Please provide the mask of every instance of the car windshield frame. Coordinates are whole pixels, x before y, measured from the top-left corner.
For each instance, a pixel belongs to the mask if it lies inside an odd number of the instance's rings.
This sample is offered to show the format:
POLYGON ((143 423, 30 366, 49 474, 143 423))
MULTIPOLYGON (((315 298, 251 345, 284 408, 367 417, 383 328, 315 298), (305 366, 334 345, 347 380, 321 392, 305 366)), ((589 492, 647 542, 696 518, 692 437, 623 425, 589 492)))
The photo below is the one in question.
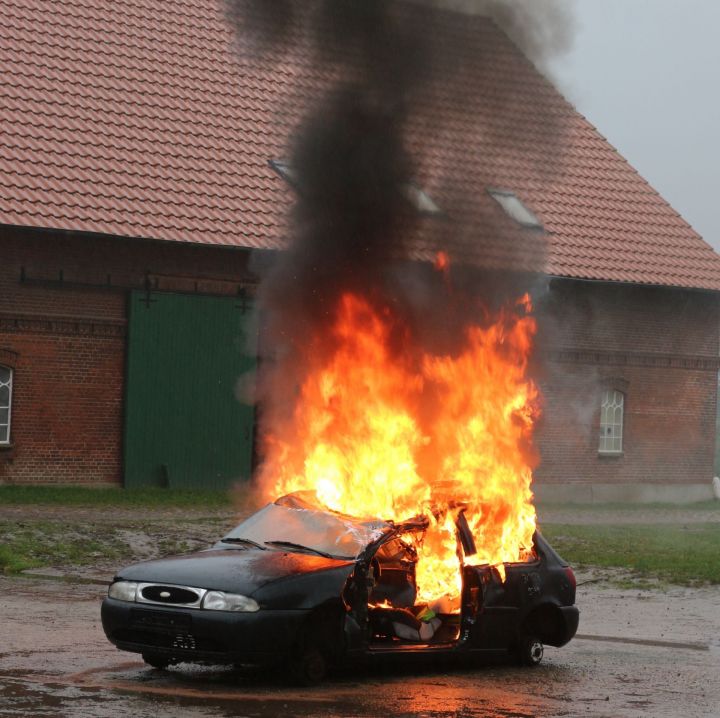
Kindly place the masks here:
POLYGON ((222 538, 221 542, 229 545, 241 539, 268 549, 320 555, 339 560, 354 561, 371 545, 395 529, 392 523, 376 519, 356 519, 313 504, 296 494, 291 494, 265 506, 250 516, 222 538))

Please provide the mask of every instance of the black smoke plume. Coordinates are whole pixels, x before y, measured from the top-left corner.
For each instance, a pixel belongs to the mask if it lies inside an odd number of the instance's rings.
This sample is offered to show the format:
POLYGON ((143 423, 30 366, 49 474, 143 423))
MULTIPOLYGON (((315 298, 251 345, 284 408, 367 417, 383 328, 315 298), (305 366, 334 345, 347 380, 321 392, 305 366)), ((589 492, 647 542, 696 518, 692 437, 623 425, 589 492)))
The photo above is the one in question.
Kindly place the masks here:
MULTIPOLYGON (((417 182, 426 149, 409 129, 420 121, 429 147, 443 128, 445 117, 418 113, 418 107, 443 107, 450 99, 471 109, 486 98, 465 97, 471 73, 493 73, 493 56, 482 48, 473 48, 473 62, 466 62, 436 25, 452 2, 409 2, 386 0, 227 0, 226 9, 244 48, 250 47, 264 66, 295 56, 310 57, 310 70, 327 78, 324 91, 308 109, 287 150, 298 200, 290 222, 292 235, 288 250, 281 253, 264 273, 259 293, 267 344, 274 359, 259 390, 272 389, 265 411, 282 413, 291 407, 295 388, 303 380, 303 349, 309 337, 316 336, 331 321, 340 293, 356 290, 380 305, 391 304, 416 344, 434 351, 452 351, 467 321, 482 323, 485 311, 530 287, 542 266, 545 240, 538 233, 525 244, 503 248, 514 266, 501 272, 465 267, 453 272, 454 292, 449 294, 443 276, 426 264, 409 262, 420 236, 424 246, 440 250, 450 241, 484 247, 475 227, 467 227, 453 215, 431 222, 423 219, 408 197, 409 188, 417 182)), ((468 0, 462 9, 491 14, 538 62, 563 41, 559 24, 561 1, 468 0), (547 11, 538 13, 540 3, 547 11)), ((459 141, 435 167, 452 194, 463 194, 451 177, 466 160, 459 141)), ((503 124, 481 128, 499 152, 512 147, 514 139, 503 124)), ((493 220, 489 215, 483 234, 494 235, 493 220)), ((506 98, 495 96, 490 99, 501 111, 506 98)), ((477 197, 460 197, 459 205, 477 202, 477 197)), ((545 159, 528 153, 527 161, 541 164, 545 159)), ((397 344, 400 352, 408 342, 406 336, 397 344)), ((551 127, 556 118, 548 115, 545 125, 551 127)))
POLYGON ((290 247, 263 282, 261 297, 272 329, 276 321, 285 340, 294 343, 329 315, 340 292, 350 290, 370 291, 379 287, 388 259, 406 254, 407 242, 418 219, 406 195, 416 169, 406 144, 407 122, 412 112, 416 90, 430 81, 433 51, 427 35, 416 21, 409 22, 390 4, 381 0, 320 0, 269 2, 265 0, 234 0, 229 12, 240 33, 246 33, 264 63, 298 44, 310 49, 316 63, 336 72, 338 78, 316 102, 302 122, 288 151, 298 198, 292 219, 293 235, 290 247))

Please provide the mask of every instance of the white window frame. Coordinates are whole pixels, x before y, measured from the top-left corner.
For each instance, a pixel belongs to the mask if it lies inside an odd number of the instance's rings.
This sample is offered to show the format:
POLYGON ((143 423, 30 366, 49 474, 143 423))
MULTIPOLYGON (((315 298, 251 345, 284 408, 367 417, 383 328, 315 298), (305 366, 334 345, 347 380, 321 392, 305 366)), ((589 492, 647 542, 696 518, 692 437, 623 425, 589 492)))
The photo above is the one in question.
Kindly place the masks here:
POLYGON ((9 373, 7 383, 0 380, 0 386, 8 386, 9 390, 8 401, 7 407, 3 405, 0 405, 0 409, 4 409, 7 408, 8 412, 7 432, 5 438, 0 433, 0 446, 6 446, 10 445, 12 421, 12 410, 13 388, 14 371, 12 367, 5 365, 0 365, 0 369, 6 369, 9 373))
POLYGON ((602 392, 600 407, 600 432, 598 453, 605 455, 621 455, 624 450, 624 422, 625 394, 617 389, 609 388, 602 392))

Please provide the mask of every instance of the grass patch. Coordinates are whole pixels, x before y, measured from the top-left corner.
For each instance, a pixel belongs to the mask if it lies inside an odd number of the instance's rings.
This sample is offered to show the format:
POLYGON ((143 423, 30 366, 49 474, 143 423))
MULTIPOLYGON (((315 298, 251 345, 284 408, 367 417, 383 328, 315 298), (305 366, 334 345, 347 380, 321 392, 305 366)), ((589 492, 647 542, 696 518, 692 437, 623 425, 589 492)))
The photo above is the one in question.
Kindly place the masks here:
POLYGON ((543 527, 543 534, 557 551, 572 565, 627 569, 639 577, 688 586, 706 583, 720 585, 720 526, 716 523, 683 524, 658 525, 584 525, 548 524, 543 527))
POLYGON ((0 522, 0 566, 4 573, 16 573, 25 569, 47 566, 59 567, 91 565, 100 560, 121 560, 128 554, 127 546, 116 540, 112 528, 105 536, 92 525, 72 525, 62 522, 31 521, 22 523, 12 522, 0 522))
POLYGON ((38 567, 40 563, 24 555, 18 554, 12 546, 3 543, 0 547, 0 573, 18 573, 26 569, 38 567))
POLYGON ((69 487, 26 486, 0 486, 0 505, 38 505, 86 507, 106 507, 179 508, 212 509, 232 508, 235 492, 221 491, 209 491, 178 489, 138 489, 69 487))

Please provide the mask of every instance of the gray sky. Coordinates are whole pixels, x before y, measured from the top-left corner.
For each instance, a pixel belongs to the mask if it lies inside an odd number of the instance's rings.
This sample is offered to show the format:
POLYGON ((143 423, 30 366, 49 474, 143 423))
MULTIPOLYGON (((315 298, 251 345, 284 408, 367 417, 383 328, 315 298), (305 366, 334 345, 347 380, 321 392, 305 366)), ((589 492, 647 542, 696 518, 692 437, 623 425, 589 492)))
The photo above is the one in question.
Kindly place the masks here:
POLYGON ((716 250, 720 248, 720 0, 569 0, 575 11, 577 29, 573 50, 550 63, 555 81, 566 96, 633 165, 716 250))

